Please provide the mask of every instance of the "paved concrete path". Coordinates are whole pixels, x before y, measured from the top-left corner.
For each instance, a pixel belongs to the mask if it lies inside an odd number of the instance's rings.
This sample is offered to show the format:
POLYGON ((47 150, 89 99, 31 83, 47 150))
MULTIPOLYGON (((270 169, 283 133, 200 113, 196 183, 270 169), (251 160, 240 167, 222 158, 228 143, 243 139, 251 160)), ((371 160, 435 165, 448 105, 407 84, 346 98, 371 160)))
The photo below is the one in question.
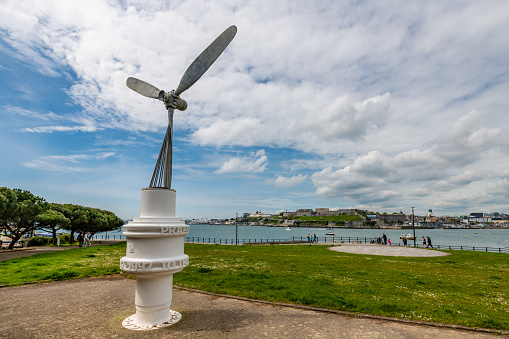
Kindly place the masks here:
MULTIPOLYGON (((22 248, 10 250, 0 250, 0 262, 11 259, 30 256, 37 254, 52 252, 56 251, 67 250, 80 247, 77 244, 72 246, 62 246, 58 247, 50 246, 32 247, 22 248)), ((119 240, 99 240, 92 242, 91 246, 98 246, 107 244, 111 244, 121 241, 119 240)))
POLYGON ((374 319, 367 319, 261 303, 176 289, 173 293, 172 309, 182 313, 182 320, 173 326, 156 330, 143 332, 124 329, 121 324, 125 318, 135 313, 134 304, 135 281, 117 275, 104 277, 20 286, 0 289, 2 315, 0 323, 0 337, 5 338, 194 338, 389 338, 414 338, 425 339, 448 338, 452 339, 485 338, 501 338, 492 334, 374 319))
POLYGON ((391 256, 420 257, 427 257, 446 256, 451 254, 449 253, 436 250, 415 248, 410 247, 396 246, 390 246, 375 244, 356 244, 346 243, 339 246, 334 246, 329 249, 340 252, 360 254, 370 255, 391 256))

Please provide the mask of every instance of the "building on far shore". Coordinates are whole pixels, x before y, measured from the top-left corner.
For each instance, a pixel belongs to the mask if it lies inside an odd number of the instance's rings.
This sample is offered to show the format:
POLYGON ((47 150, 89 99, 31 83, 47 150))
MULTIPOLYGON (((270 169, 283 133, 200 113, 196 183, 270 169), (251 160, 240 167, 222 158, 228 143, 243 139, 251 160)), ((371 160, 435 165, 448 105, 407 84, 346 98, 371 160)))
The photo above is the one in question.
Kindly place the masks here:
POLYGON ((269 218, 273 215, 271 214, 265 214, 260 211, 257 211, 254 213, 249 214, 249 217, 254 218, 269 218))
POLYGON ((357 215, 358 213, 356 209, 340 209, 332 210, 328 208, 316 208, 315 210, 311 209, 298 209, 294 212, 282 212, 282 216, 286 218, 289 217, 315 216, 335 216, 344 214, 347 215, 357 215))
POLYGON ((407 216, 404 214, 377 214, 377 219, 381 221, 383 221, 388 224, 395 224, 399 223, 402 224, 407 220, 407 216))

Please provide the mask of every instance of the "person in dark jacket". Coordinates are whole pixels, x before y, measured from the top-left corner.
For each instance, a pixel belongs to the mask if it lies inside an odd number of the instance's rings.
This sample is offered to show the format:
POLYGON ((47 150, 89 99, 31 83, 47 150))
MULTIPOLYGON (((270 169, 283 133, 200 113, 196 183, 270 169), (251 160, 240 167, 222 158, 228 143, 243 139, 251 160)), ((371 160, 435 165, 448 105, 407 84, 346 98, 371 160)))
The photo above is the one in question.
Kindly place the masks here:
POLYGON ((84 241, 84 237, 83 232, 80 232, 77 238, 77 239, 79 243, 79 244, 80 249, 83 245, 84 241))

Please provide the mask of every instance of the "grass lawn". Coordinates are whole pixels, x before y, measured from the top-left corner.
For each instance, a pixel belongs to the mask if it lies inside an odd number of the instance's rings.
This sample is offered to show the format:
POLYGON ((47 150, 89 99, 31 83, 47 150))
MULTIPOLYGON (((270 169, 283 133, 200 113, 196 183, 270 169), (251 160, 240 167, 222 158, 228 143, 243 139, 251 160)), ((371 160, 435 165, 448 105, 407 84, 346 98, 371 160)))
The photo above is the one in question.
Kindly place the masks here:
POLYGON ((111 246, 103 246, 91 247, 52 252, 4 261, 0 263, 0 285, 18 285, 28 282, 54 280, 64 280, 74 278, 97 276, 109 274, 120 273, 119 264, 119 259, 125 255, 125 243, 111 246))
MULTIPOLYGON (((196 244, 185 244, 185 251, 190 257, 190 266, 174 275, 174 284, 207 291, 259 299, 410 319, 448 323, 468 326, 509 330, 509 254, 463 251, 451 251, 452 256, 426 258, 385 257, 343 253, 327 250, 328 246, 316 245, 235 246, 196 244)), ((125 243, 116 245, 77 249, 12 260, 0 263, 0 284, 19 284, 25 281, 53 279, 57 280, 119 272, 119 258, 125 255, 125 243)))

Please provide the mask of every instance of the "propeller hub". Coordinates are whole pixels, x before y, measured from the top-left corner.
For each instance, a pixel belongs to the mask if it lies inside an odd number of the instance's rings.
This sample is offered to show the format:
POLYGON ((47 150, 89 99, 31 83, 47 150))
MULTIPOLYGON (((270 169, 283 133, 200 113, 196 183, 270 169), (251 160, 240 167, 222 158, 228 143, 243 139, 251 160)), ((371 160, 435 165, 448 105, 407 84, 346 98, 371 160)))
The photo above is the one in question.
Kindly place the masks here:
POLYGON ((182 99, 177 95, 176 95, 174 90, 170 91, 172 92, 165 92, 163 96, 162 100, 165 104, 166 109, 177 109, 181 111, 183 111, 187 109, 187 102, 183 99, 182 99))

